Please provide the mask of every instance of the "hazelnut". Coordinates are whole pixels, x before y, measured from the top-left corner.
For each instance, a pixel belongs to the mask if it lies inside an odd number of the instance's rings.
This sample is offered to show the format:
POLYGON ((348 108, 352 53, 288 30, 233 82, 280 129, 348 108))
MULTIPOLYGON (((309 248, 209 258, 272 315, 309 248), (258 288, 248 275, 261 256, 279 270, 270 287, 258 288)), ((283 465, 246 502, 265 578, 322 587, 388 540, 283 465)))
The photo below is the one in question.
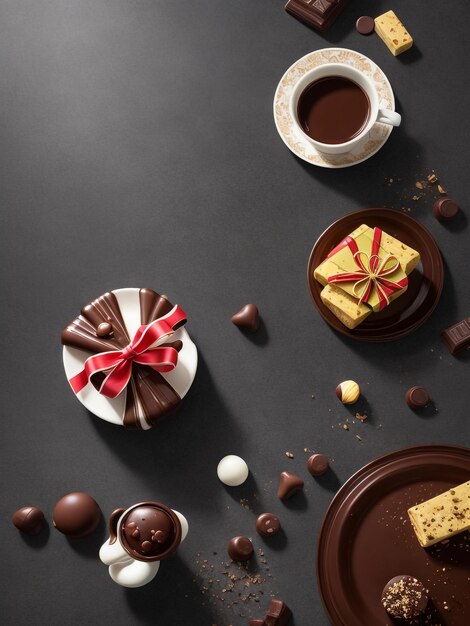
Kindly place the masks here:
POLYGON ((356 403, 359 398, 361 392, 358 383, 352 380, 348 380, 340 383, 336 388, 336 394, 340 401, 344 404, 352 404, 356 403))

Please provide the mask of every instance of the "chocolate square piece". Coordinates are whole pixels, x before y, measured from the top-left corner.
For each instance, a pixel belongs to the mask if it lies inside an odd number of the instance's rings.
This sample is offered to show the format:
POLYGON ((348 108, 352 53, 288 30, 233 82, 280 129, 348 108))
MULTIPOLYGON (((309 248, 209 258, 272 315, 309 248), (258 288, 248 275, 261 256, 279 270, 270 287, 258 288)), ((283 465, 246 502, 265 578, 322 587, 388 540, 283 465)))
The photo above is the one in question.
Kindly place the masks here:
POLYGON ((285 6, 285 10, 300 21, 313 28, 320 31, 327 31, 347 5, 348 0, 288 0, 285 6))

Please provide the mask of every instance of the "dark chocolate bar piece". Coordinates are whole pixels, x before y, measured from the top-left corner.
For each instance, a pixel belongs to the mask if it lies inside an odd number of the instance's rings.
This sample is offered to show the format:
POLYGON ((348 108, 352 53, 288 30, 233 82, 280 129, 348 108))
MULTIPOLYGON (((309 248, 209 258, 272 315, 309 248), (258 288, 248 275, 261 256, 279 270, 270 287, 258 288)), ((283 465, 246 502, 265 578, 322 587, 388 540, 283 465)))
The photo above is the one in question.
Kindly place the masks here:
POLYGON ((280 600, 272 599, 269 606, 264 622, 265 626, 287 626, 290 621, 292 617, 292 613, 288 606, 284 602, 280 600))
POLYGON ((320 31, 325 31, 329 29, 347 5, 349 0, 288 0, 285 6, 285 10, 299 20, 308 26, 320 31))
POLYGON ((443 331, 441 336, 443 341, 453 356, 454 355, 462 350, 470 347, 470 317, 468 317, 443 331))

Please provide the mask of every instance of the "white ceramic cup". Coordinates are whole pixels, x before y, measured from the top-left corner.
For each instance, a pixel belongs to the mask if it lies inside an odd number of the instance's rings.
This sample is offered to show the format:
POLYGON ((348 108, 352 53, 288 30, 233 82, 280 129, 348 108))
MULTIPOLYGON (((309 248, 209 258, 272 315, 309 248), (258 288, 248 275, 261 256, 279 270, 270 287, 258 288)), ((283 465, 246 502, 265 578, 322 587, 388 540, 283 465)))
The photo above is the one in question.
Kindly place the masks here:
POLYGON ((395 126, 399 126, 401 122, 401 115, 389 109, 380 108, 379 98, 373 81, 362 72, 348 65, 335 63, 329 63, 317 67, 305 73, 294 86, 289 101, 289 110, 298 132, 320 152, 329 155, 338 155, 350 152, 367 139, 371 129, 376 122, 395 126), (344 77, 354 82, 362 88, 368 97, 370 105, 369 118, 367 123, 359 134, 346 142, 338 144, 328 144, 317 141, 305 133, 298 120, 297 109, 300 96, 309 85, 325 77, 344 77))

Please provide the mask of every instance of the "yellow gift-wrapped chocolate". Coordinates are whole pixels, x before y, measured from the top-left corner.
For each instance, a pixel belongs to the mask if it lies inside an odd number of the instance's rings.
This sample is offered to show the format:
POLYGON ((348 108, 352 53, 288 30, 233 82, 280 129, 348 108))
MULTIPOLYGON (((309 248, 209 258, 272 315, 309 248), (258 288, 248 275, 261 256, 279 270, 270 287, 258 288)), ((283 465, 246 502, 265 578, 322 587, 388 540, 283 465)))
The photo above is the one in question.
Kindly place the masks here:
POLYGON ((419 253, 378 228, 372 228, 367 225, 362 224, 342 241, 314 271, 314 278, 326 287, 321 294, 322 302, 349 328, 354 328, 364 320, 370 313, 382 310, 393 300, 406 291, 408 283, 407 274, 411 272, 419 261, 419 253))

